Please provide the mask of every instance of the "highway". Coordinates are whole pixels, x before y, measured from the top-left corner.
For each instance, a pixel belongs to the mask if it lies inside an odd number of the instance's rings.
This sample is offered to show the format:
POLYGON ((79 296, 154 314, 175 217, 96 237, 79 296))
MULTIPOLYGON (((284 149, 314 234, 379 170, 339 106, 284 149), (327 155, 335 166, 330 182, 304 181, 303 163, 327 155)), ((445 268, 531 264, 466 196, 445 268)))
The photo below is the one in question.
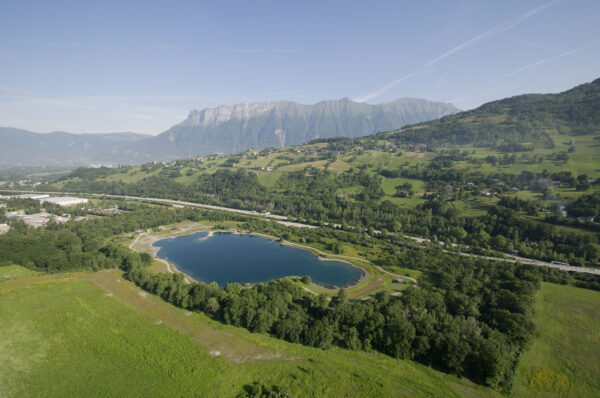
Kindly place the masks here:
MULTIPOLYGON (((300 228, 318 228, 315 226, 294 221, 289 221, 288 217, 264 212, 251 211, 197 203, 191 202, 167 199, 130 196, 126 195, 96 194, 86 193, 64 192, 20 191, 22 190, 0 190, 2 192, 25 193, 31 193, 61 195, 83 196, 100 198, 104 197, 109 198, 164 203, 179 206, 187 206, 229 212, 272 219, 284 225, 300 228)), ((489 260, 513 263, 519 263, 554 268, 566 271, 600 275, 600 269, 585 267, 579 267, 568 265, 563 265, 527 258, 511 255, 507 258, 477 255, 475 254, 444 250, 447 253, 453 253, 462 256, 480 258, 489 260)), ((429 240, 428 239, 409 236, 404 237, 421 243, 429 240)))

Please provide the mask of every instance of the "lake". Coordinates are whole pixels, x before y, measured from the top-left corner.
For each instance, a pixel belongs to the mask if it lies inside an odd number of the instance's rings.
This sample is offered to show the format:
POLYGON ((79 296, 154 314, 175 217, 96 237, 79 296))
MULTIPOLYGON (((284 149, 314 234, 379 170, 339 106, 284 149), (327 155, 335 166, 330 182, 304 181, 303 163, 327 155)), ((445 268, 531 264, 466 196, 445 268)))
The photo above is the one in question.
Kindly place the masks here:
POLYGON ((158 256, 171 262, 182 272, 197 280, 208 283, 215 281, 222 287, 229 283, 258 283, 290 276, 310 276, 315 283, 328 287, 340 287, 355 284, 364 275, 365 271, 346 262, 321 260, 312 252, 261 237, 243 234, 223 233, 215 233, 209 238, 207 232, 200 232, 191 235, 164 239, 154 243, 154 247, 159 247, 158 256))

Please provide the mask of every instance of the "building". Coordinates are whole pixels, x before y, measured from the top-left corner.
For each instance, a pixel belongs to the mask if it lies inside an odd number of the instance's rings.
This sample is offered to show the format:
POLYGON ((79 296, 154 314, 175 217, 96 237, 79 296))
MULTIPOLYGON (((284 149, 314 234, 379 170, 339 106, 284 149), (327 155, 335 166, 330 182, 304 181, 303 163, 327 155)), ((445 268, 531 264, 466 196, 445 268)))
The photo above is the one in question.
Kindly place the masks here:
POLYGON ((15 196, 15 198, 26 199, 40 200, 45 199, 51 197, 47 194, 23 194, 15 196))
POLYGON ((43 203, 47 202, 50 203, 56 204, 60 206, 68 206, 88 203, 88 199, 87 198, 65 197, 53 197, 51 198, 47 198, 40 200, 43 203))

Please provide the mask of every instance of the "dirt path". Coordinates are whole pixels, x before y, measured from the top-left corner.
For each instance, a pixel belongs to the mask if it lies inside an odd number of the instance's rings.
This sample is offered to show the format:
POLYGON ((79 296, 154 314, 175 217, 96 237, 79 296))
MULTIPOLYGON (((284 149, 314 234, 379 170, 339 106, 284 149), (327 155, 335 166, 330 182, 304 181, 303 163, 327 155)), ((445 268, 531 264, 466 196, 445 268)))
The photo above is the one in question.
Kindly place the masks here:
POLYGON ((355 298, 359 297, 368 293, 376 289, 382 285, 385 281, 385 279, 380 277, 379 277, 377 278, 376 278, 372 281, 366 286, 362 289, 353 293, 348 295, 348 297, 352 299, 355 298))
POLYGON ((132 248, 138 241, 143 234, 144 233, 138 233, 136 237, 131 243, 128 247, 131 250, 136 250, 132 248))
POLYGON ((318 297, 318 293, 315 292, 309 288, 305 286, 302 286, 302 290, 303 289, 313 295, 317 295, 318 297))

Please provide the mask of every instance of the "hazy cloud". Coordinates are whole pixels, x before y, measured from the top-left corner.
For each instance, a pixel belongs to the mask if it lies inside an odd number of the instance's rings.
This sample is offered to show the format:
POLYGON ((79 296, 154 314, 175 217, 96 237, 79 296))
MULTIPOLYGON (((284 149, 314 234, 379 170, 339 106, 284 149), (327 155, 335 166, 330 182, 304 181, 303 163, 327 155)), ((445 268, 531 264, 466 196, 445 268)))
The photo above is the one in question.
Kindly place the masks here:
POLYGON ((74 48, 81 47, 81 44, 76 42, 50 41, 26 40, 9 40, 7 42, 19 45, 26 46, 33 46, 51 48, 74 48))
POLYGON ((162 132, 174 124, 183 120, 195 103, 211 101, 212 98, 194 95, 164 95, 154 96, 132 95, 76 96, 62 97, 45 97, 12 87, 0 85, 0 120, 2 125, 18 127, 40 132, 60 130, 82 133, 92 133, 116 131, 128 131, 153 134, 162 132), (98 131, 95 126, 103 126, 103 131, 98 131))

